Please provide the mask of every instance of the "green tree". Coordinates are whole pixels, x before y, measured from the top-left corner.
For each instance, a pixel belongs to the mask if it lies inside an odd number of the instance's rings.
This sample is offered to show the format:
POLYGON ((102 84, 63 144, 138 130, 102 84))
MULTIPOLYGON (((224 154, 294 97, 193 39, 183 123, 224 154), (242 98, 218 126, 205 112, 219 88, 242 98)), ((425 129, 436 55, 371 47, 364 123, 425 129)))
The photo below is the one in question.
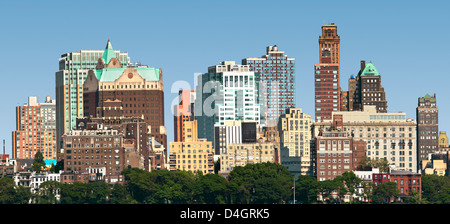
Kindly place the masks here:
POLYGON ((32 196, 31 192, 29 189, 22 186, 17 186, 12 178, 8 177, 4 177, 0 178, 0 204, 27 204, 31 198, 32 196))
POLYGON ((397 184, 393 182, 386 182, 377 186, 373 191, 373 197, 372 195, 373 202, 378 203, 384 204, 385 203, 390 203, 392 198, 393 199, 399 195, 399 191, 397 188, 397 184))
POLYGON ((32 168, 36 173, 40 173, 45 166, 44 156, 43 155, 40 150, 38 150, 35 155, 34 158, 33 165, 32 163, 32 168))
POLYGON ((138 202, 132 198, 130 194, 127 190, 125 186, 121 184, 114 184, 114 186, 112 190, 111 189, 110 203, 113 204, 137 204, 138 202))
POLYGON ((232 192, 233 200, 238 203, 256 203, 260 204, 269 203, 271 204, 276 203, 284 203, 292 198, 293 177, 285 167, 279 164, 271 163, 260 163, 256 164, 248 164, 245 166, 239 166, 234 168, 229 175, 229 181, 238 187, 232 192))
POLYGON ((300 202, 301 203, 313 203, 317 201, 317 196, 318 192, 317 188, 318 186, 318 182, 316 178, 309 176, 304 175, 300 175, 296 181, 295 192, 296 201, 300 202))
POLYGON ((14 200, 13 204, 27 204, 29 203, 31 198, 32 198, 32 194, 29 188, 22 186, 15 186, 15 189, 14 200))
POLYGON ((13 179, 9 177, 4 177, 0 179, 0 203, 3 204, 12 204, 16 201, 14 201, 15 197, 15 184, 13 179))
MULTIPOLYGON (((426 202, 420 199, 419 194, 420 193, 411 191, 409 194, 410 197, 405 197, 403 201, 403 203, 408 204, 421 204, 426 203, 426 202)), ((450 200, 448 201, 449 203, 450 201, 450 200)), ((448 199, 450 199, 449 197, 448 199)))
POLYGON ((158 175, 152 174, 153 172, 144 171, 144 170, 136 168, 129 168, 122 171, 122 176, 123 174, 126 182, 125 186, 127 190, 130 194, 132 198, 141 204, 149 204, 156 203, 155 195, 156 189, 156 185, 155 181, 157 176, 158 175))
POLYGON ((39 189, 36 193, 35 203, 42 204, 57 204, 58 202, 56 195, 59 194, 61 185, 63 185, 59 182, 55 181, 46 181, 39 185, 39 189))
POLYGON ((345 196, 350 194, 351 197, 354 195, 352 193, 351 195, 349 189, 345 184, 344 177, 342 176, 338 176, 333 179, 333 182, 334 180, 336 186, 336 190, 335 191, 337 196, 336 199, 333 200, 333 202, 338 203, 342 203, 345 198, 345 196))
POLYGON ((156 175, 155 184, 155 198, 159 204, 173 203, 178 204, 186 204, 192 202, 193 193, 192 188, 195 181, 195 177, 191 172, 179 170, 175 171, 170 171, 165 169, 163 170, 157 170, 151 173, 156 175))
POLYGON ((107 183, 103 182, 88 182, 90 183, 85 183, 87 186, 86 198, 86 202, 89 204, 104 204, 108 203, 108 198, 111 192, 111 191, 107 183))
POLYGON ((341 180, 343 185, 346 189, 349 194, 350 194, 350 199, 352 203, 353 201, 353 195, 355 195, 357 191, 358 188, 361 187, 362 180, 356 176, 354 172, 344 172, 341 177, 340 180, 341 180))
POLYGON ((423 200, 428 202, 430 203, 437 204, 442 202, 442 197, 446 197, 445 194, 447 188, 450 188, 450 178, 447 176, 439 176, 435 174, 431 175, 425 175, 421 177, 422 187, 422 196, 423 200))
POLYGON ((334 196, 333 198, 333 193, 338 191, 339 187, 339 181, 335 179, 331 180, 319 181, 318 184, 318 192, 321 197, 322 202, 333 203, 335 202, 334 196))
POLYGON ((227 182, 225 178, 216 174, 208 174, 204 175, 199 173, 198 178, 195 182, 193 187, 194 189, 194 199, 196 203, 217 204, 222 204, 226 203, 227 189, 227 182))
POLYGON ((378 160, 375 160, 376 162, 374 166, 374 167, 379 168, 380 172, 389 172, 389 163, 387 159, 383 158, 382 158, 378 160))
POLYGON ((70 184, 64 183, 66 184, 61 185, 60 199, 60 203, 63 204, 88 204, 87 198, 88 188, 87 184, 80 182, 74 182, 70 184))

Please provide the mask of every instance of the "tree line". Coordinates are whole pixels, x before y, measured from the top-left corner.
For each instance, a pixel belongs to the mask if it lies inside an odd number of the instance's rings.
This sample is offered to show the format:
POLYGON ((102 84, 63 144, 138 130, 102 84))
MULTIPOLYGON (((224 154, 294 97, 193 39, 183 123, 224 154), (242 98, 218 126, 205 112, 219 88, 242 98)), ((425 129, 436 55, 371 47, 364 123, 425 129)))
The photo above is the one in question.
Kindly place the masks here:
MULTIPOLYGON (((157 170, 150 172, 141 169, 133 168, 125 169, 122 173, 125 179, 125 183, 112 185, 102 182, 88 182, 62 183, 54 181, 48 181, 41 184, 35 193, 31 193, 30 189, 22 186, 17 186, 10 177, 4 177, 0 179, 0 204, 148 204, 283 204, 295 202, 305 204, 330 203, 364 203, 359 199, 366 199, 372 203, 389 203, 389 198, 396 198, 399 194, 395 183, 390 182, 384 183, 373 189, 370 184, 364 183, 352 172, 346 172, 332 180, 320 181, 313 177, 307 176, 296 176, 294 190, 294 177, 284 166, 274 163, 260 163, 237 167, 232 170, 227 178, 214 174, 193 173, 180 170, 175 171, 163 170, 157 170), (357 198, 350 197, 350 201, 343 201, 344 195, 357 195, 357 198), (361 187, 366 190, 359 194, 357 189, 361 187)), ((415 194, 407 198, 401 203, 426 204, 445 204, 450 203, 450 180, 448 176, 426 175, 422 177, 422 198, 415 194)))

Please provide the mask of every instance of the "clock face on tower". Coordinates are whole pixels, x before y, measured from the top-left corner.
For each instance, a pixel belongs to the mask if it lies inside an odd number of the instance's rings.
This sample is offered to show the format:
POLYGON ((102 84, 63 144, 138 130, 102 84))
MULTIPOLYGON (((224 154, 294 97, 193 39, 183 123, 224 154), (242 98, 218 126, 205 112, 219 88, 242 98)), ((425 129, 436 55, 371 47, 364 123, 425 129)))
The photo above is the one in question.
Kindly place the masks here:
POLYGON ((133 78, 133 73, 129 73, 128 76, 129 79, 133 78))

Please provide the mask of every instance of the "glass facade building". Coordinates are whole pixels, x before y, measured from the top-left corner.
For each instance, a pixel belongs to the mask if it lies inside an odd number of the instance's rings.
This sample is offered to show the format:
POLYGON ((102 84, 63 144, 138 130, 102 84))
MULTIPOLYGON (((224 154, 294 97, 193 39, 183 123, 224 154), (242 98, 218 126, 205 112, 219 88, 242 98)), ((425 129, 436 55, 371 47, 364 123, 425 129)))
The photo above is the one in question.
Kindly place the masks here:
POLYGON ((205 138, 209 141, 214 141, 214 126, 224 126, 226 121, 241 120, 256 121, 259 125, 261 122, 261 108, 259 90, 259 83, 260 81, 259 74, 248 70, 248 67, 243 65, 237 65, 233 62, 229 61, 225 61, 219 65, 210 67, 208 73, 203 74, 198 76, 198 83, 196 89, 195 112, 195 120, 198 120, 198 134, 199 138, 205 138))
POLYGON ((268 46, 265 55, 260 58, 246 58, 242 60, 242 65, 248 65, 250 70, 260 74, 263 93, 261 92, 265 101, 264 104, 266 108, 265 114, 261 115, 265 117, 265 120, 277 120, 283 113, 284 115, 286 109, 295 107, 295 58, 289 58, 284 53, 284 51, 278 51, 278 47, 276 46, 268 46))

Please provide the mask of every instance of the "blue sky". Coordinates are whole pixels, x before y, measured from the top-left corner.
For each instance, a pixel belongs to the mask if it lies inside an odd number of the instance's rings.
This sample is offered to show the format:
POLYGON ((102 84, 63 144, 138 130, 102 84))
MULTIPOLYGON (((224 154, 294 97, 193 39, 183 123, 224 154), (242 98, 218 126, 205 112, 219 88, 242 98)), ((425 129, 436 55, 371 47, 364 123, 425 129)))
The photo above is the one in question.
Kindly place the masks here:
POLYGON ((3 98, 0 120, 0 137, 6 140, 6 153, 11 153, 11 133, 15 128, 15 107, 27 103, 27 96, 38 96, 42 103, 47 94, 55 98, 55 73, 58 69, 58 59, 63 53, 80 50, 103 49, 110 38, 114 49, 128 52, 132 61, 163 69, 165 93, 165 118, 169 142, 173 140, 173 121, 170 104, 177 94, 170 90, 176 81, 186 81, 193 89, 194 74, 208 71, 207 67, 226 60, 234 60, 240 64, 242 59, 248 57, 259 57, 264 54, 267 46, 276 45, 289 56, 296 59, 296 106, 302 108, 304 113, 314 114, 314 64, 319 62, 318 38, 321 34, 321 24, 336 23, 341 40, 341 85, 343 90, 347 90, 347 78, 358 72, 361 60, 372 61, 382 76, 382 83, 386 92, 389 112, 406 111, 407 117, 414 118, 418 97, 436 93, 438 98, 440 131, 450 131, 450 104, 449 71, 446 67, 450 60, 450 1, 286 1, 282 0, 272 1, 170 1, 88 1, 0 1, 0 64, 3 69, 0 74, 3 80, 0 84, 3 98))

